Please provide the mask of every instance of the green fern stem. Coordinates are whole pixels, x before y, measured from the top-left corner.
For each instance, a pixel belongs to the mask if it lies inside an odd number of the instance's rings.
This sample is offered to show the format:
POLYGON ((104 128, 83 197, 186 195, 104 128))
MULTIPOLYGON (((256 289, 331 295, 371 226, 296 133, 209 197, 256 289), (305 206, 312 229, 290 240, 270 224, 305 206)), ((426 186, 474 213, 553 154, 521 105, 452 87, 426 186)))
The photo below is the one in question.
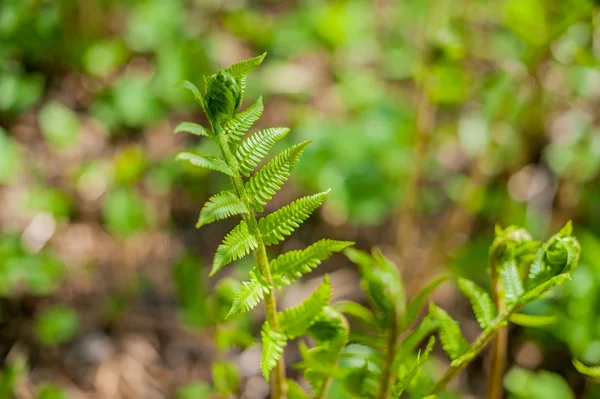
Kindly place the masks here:
POLYGON ((394 363, 398 341, 399 331, 399 327, 398 318, 395 311, 394 313, 392 325, 389 332, 387 345, 386 346, 386 352, 383 365, 381 383, 379 395, 379 399, 385 399, 389 398, 388 394, 393 378, 392 371, 394 363))
MULTIPOLYGON (((508 340, 508 330, 507 326, 501 326, 493 340, 491 354, 491 368, 488 386, 488 399, 501 399, 503 392, 503 380, 504 370, 506 366, 506 355, 508 340)), ((490 260, 492 297, 497 309, 499 313, 503 313, 504 301, 502 295, 500 285, 498 269, 500 261, 498 254, 494 253, 490 260)))
MULTIPOLYGON (((266 315, 267 320, 274 332, 280 330, 275 295, 275 289, 271 273, 265 244, 259 229, 253 206, 247 193, 239 171, 238 163, 231 151, 229 144, 220 124, 216 121, 212 121, 213 126, 217 135, 222 152, 226 162, 233 172, 230 178, 235 189, 239 197, 244 203, 249 211, 243 218, 247 223, 249 232, 255 237, 258 245, 254 253, 258 269, 271 289, 266 293, 264 298, 266 315)), ((287 399, 287 384, 285 363, 282 357, 273 371, 272 394, 273 399, 287 399)))
POLYGON ((465 354, 458 359, 455 360, 450 367, 438 382, 433 389, 428 395, 434 395, 443 392, 448 384, 456 375, 470 364, 474 359, 485 347, 498 331, 500 329, 506 325, 511 315, 519 310, 525 303, 517 302, 499 314, 489 327, 485 329, 469 347, 465 354))

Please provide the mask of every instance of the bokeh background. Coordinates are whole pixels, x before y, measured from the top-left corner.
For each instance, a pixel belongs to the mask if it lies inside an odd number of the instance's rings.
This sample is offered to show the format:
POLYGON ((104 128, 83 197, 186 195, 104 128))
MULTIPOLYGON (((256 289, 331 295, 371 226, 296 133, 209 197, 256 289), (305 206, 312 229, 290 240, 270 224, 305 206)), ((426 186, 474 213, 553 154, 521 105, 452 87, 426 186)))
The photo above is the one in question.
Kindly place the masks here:
MULTIPOLYGON (((242 59, 268 52, 265 64, 250 76, 247 103, 263 94, 266 112, 257 127, 291 126, 287 144, 313 139, 290 181, 270 206, 275 209, 301 194, 333 188, 325 206, 278 251, 299 247, 324 236, 356 241, 363 250, 377 244, 398 263, 411 295, 439 273, 458 273, 487 284, 487 252, 495 224, 525 226, 536 238, 545 239, 571 218, 583 249, 581 265, 567 285, 526 311, 555 318, 553 325, 537 328, 511 327, 508 374, 505 381, 510 399, 599 398, 600 392, 594 382, 579 375, 570 363, 573 356, 591 364, 600 364, 600 113, 600 7, 592 0, 335 0, 1 0, 0 5, 0 317, 0 398, 205 398, 224 380, 239 382, 239 397, 265 399, 268 393, 258 369, 260 312, 215 329, 215 305, 231 297, 232 280, 215 286, 227 273, 242 278, 251 265, 242 261, 213 280, 206 277, 215 248, 232 225, 226 222, 195 230, 199 208, 208 197, 228 183, 219 176, 176 163, 173 156, 183 149, 207 153, 216 149, 206 140, 171 134, 176 123, 185 120, 207 123, 190 95, 175 85, 184 78, 201 86, 202 76, 242 59), (232 362, 240 372, 211 368, 214 360, 232 362)), ((354 267, 339 255, 299 284, 280 295, 283 307, 306 295, 320 273, 330 272, 337 299, 362 300, 354 267)), ((458 319, 469 340, 479 332, 465 299, 450 285, 441 287, 433 298, 458 319)), ((483 397, 487 367, 484 357, 462 374, 453 385, 458 399, 483 397)), ((441 355, 432 365, 433 374, 442 372, 447 363, 441 355)), ((335 385, 329 398, 347 397, 335 385)), ((299 360, 291 349, 289 363, 299 360)))

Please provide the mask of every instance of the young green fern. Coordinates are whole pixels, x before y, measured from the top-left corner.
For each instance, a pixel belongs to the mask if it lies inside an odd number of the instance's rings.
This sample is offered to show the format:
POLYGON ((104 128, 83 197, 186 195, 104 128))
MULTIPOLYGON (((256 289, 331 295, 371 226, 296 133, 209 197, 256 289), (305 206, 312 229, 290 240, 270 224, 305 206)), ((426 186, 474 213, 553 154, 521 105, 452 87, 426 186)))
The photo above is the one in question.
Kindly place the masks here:
MULTIPOLYGON (((316 346, 310 349, 303 347, 305 376, 312 385, 317 398, 324 397, 332 377, 320 368, 333 369, 346 342, 348 334, 347 323, 341 314, 328 306, 333 291, 327 275, 321 285, 306 300, 296 307, 277 312, 275 291, 294 282, 301 276, 308 273, 333 254, 349 247, 353 243, 324 239, 304 249, 288 252, 269 262, 266 247, 280 243, 305 221, 323 203, 328 192, 303 197, 262 218, 257 215, 284 184, 310 141, 297 144, 281 152, 257 171, 255 170, 275 144, 286 136, 290 129, 277 127, 261 130, 242 141, 248 131, 263 113, 262 97, 244 111, 239 112, 247 80, 247 75, 260 65, 264 59, 264 55, 237 63, 205 79, 206 89, 204 95, 189 81, 181 85, 190 91, 203 109, 211 125, 211 130, 192 122, 182 122, 175 129, 175 133, 186 132, 211 139, 219 145, 221 156, 205 156, 185 152, 178 155, 176 159, 228 175, 233 189, 214 194, 201 209, 197 228, 233 216, 241 216, 242 220, 225 238, 216 250, 210 275, 215 274, 230 263, 253 253, 257 264, 249 274, 249 278, 235 294, 228 318, 249 311, 264 301, 267 316, 261 332, 262 344, 261 371, 267 381, 272 380, 272 398, 287 398, 287 383, 283 352, 288 341, 306 334, 314 338, 316 346), (314 359, 316 353, 320 354, 318 360, 314 359)), ((294 395, 300 395, 301 387, 291 384, 294 395)))
MULTIPOLYGON (((577 265, 580 249, 578 242, 572 235, 572 228, 569 222, 561 231, 542 245, 532 239, 526 231, 512 226, 506 229, 497 229, 495 239, 490 249, 490 267, 493 291, 491 295, 475 283, 463 278, 453 278, 472 306, 474 315, 483 331, 471 344, 464 338, 459 325, 446 311, 431 302, 428 313, 420 323, 413 327, 414 322, 431 293, 443 282, 452 279, 444 275, 433 281, 407 304, 397 269, 376 250, 372 255, 353 249, 346 250, 346 255, 359 266, 362 287, 374 312, 357 304, 345 302, 337 304, 337 308, 362 327, 361 333, 356 335, 354 327, 348 342, 356 342, 371 347, 372 351, 363 364, 345 371, 341 377, 349 394, 357 398, 398 398, 406 391, 417 397, 425 397, 443 392, 449 381, 468 365, 503 328, 513 319, 527 322, 531 325, 548 323, 548 316, 521 315, 517 312, 525 305, 540 298, 551 288, 569 279, 569 274, 577 265), (437 331, 442 347, 451 360, 451 366, 439 381, 435 382, 421 372, 433 345, 433 335, 437 331), (418 346, 429 336, 429 342, 424 351, 417 351, 418 346)), ((593 376, 599 375, 597 368, 588 368, 575 361, 579 369, 593 376)), ((491 396, 497 397, 496 375, 490 377, 491 396)))

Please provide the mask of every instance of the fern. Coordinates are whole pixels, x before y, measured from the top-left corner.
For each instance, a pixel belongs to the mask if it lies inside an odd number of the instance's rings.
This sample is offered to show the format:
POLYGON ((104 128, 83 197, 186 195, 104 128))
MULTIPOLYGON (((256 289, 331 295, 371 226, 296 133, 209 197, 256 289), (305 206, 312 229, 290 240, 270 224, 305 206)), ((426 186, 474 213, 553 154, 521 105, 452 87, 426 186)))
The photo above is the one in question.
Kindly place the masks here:
POLYGON ((577 370, 580 373, 593 378, 596 379, 600 379, 600 366, 587 366, 577 359, 574 358, 572 361, 574 366, 577 370))
POLYGON ((179 87, 183 88, 189 91, 190 91, 197 103, 201 105, 203 109, 204 107, 204 102, 201 94, 199 88, 198 90, 197 86, 190 82, 186 80, 179 83, 179 87))
MULTIPOLYGON (((327 369, 333 370, 339 354, 347 340, 347 324, 340 314, 328 306, 332 288, 328 279, 299 306, 277 313, 275 290, 292 283, 300 276, 309 272, 332 254, 340 251, 353 243, 323 240, 300 251, 292 251, 279 257, 270 264, 265 246, 279 243, 301 225, 324 200, 327 192, 301 198, 258 220, 256 211, 262 211, 265 204, 281 188, 309 142, 294 145, 276 156, 251 177, 253 171, 277 142, 287 135, 288 128, 268 128, 252 134, 245 142, 238 143, 262 115, 264 108, 261 96, 245 110, 240 112, 248 74, 261 65, 264 55, 242 61, 204 78, 206 88, 204 95, 189 81, 181 85, 191 92, 208 117, 210 130, 192 122, 182 122, 175 128, 175 132, 185 132, 212 139, 219 147, 222 157, 196 155, 184 152, 176 157, 193 165, 222 172, 230 177, 233 189, 211 196, 200 212, 197 227, 233 216, 242 216, 242 221, 226 236, 214 255, 211 276, 230 263, 254 252, 256 265, 249 274, 250 279, 231 295, 232 301, 225 318, 249 311, 264 300, 267 319, 261 333, 263 344, 260 369, 267 380, 273 377, 273 390, 271 397, 278 399, 286 397, 286 370, 282 354, 288 338, 296 338, 306 333, 314 337, 317 345, 313 350, 325 355, 327 369), (316 337, 316 331, 328 324, 337 336, 328 342, 316 337)), ((322 382, 319 395, 324 398, 330 379, 319 374, 322 382)), ((296 389, 296 396, 303 397, 302 393, 296 389)))
POLYGON ((523 284, 521 280, 515 259, 512 257, 502 263, 499 271, 500 279, 500 283, 504 291, 504 302, 508 305, 516 303, 524 292, 523 284))
POLYGON ((257 101, 246 110, 236 115, 236 116, 224 125, 224 133, 227 140, 234 143, 240 140, 261 116, 264 110, 262 97, 259 97, 257 101))
POLYGON ((266 286, 264 282, 257 277, 258 271, 254 270, 250 272, 250 281, 242 283, 242 287, 235 294, 231 308, 227 314, 226 318, 242 313, 247 312, 256 307, 263 299, 265 295, 271 291, 270 287, 266 286))
POLYGON ((332 287, 328 276, 326 275, 322 284, 301 304, 295 307, 287 309, 279 314, 279 319, 281 331, 290 339, 296 338, 304 334, 312 325, 323 309, 328 304, 332 294, 332 287))
POLYGON ((261 330, 262 346, 261 363, 260 365, 261 371, 265 379, 269 382, 269 377, 271 370, 275 367, 282 355, 287 342, 286 336, 279 332, 273 330, 268 322, 264 322, 262 332, 261 330))
POLYGON ((448 355, 453 360, 461 356, 466 352, 468 345, 461 332, 458 322, 451 317, 445 310, 433 304, 430 304, 429 311, 433 318, 437 320, 439 324, 438 326, 441 343, 444 350, 448 355))
POLYGON ((198 136, 202 136, 206 137, 213 138, 213 135, 206 129, 202 126, 196 123, 190 122, 181 122, 175 127, 174 132, 175 133, 187 132, 198 136))
POLYGON ((290 175, 294 165, 298 162, 302 153, 310 141, 305 142, 295 145, 279 154, 251 178, 246 184, 246 189, 256 210, 261 211, 266 204, 281 187, 290 175))
POLYGON ((479 325, 484 329, 491 325, 497 315, 497 311, 489 294, 482 289, 473 282, 463 278, 459 278, 457 283, 459 288, 469 300, 470 302, 479 325))
POLYGON ((217 157, 205 157, 198 155, 186 152, 182 152, 177 155, 177 160, 186 161, 194 166, 205 168, 221 172, 229 176, 233 175, 232 169, 221 159, 217 157))
POLYGON ((286 236, 291 235, 294 230, 312 214, 312 212, 320 206, 329 192, 329 191, 301 198, 265 217, 260 219, 258 223, 260 232, 266 245, 274 245, 284 240, 286 236))
POLYGON ((335 252, 339 252, 352 245, 352 242, 344 241, 338 241, 327 239, 323 239, 311 245, 303 250, 293 250, 279 256, 271 261, 270 265, 273 276, 274 282, 279 285, 289 285, 294 282, 303 275, 309 273, 335 252))
POLYGON ((210 277, 213 275, 219 270, 226 265, 235 260, 242 258, 258 247, 258 243, 255 236, 249 233, 247 223, 243 220, 239 225, 230 232, 225 238, 223 242, 218 248, 213 261, 213 267, 210 273, 210 277))
POLYGON ((207 224, 233 216, 246 214, 249 212, 245 204, 233 193, 229 191, 224 191, 211 197, 205 204, 201 210, 199 218, 195 228, 199 228, 207 224))
POLYGON ((433 349, 435 342, 435 338, 431 336, 425 349, 422 354, 420 351, 417 355, 417 358, 407 373, 402 377, 398 383, 394 388, 393 398, 399 399, 400 397, 409 386, 423 365, 428 359, 433 349))
POLYGON ((235 153, 235 156, 238 162, 240 172, 246 176, 250 176, 250 174, 261 160, 265 156, 275 143, 285 137, 290 130, 287 128, 270 128, 258 132, 249 137, 243 144, 238 147, 235 153))

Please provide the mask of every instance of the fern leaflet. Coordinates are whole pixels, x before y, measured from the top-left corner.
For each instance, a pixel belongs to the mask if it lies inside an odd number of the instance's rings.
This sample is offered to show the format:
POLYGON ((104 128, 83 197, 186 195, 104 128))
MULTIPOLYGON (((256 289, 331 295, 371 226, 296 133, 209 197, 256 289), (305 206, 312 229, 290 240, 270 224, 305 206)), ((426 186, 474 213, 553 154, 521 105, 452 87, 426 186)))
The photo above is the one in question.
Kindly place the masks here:
POLYGON ((198 222, 195 227, 199 228, 207 224, 236 215, 248 214, 248 210, 245 204, 231 191, 224 191, 212 196, 205 204, 201 210, 198 222))
POLYGON ((232 306, 226 318, 249 311, 258 305, 263 299, 265 294, 269 292, 270 288, 264 284, 257 274, 258 270, 252 270, 250 273, 250 281, 242 283, 242 287, 238 290, 234 296, 232 306))
POLYGON ((197 102, 199 104, 204 108, 204 102, 201 94, 199 89, 198 89, 196 85, 195 85, 189 81, 186 80, 179 83, 179 87, 189 90, 192 94, 194 98, 197 102))
POLYGON ((489 294, 472 281, 462 278, 458 278, 458 287, 470 301, 473 311, 480 326, 484 329, 491 325, 497 315, 497 311, 489 294))
POLYGON ((504 302, 508 305, 515 303, 523 295, 524 291, 523 284, 520 277, 515 258, 513 256, 509 256, 508 260, 502 262, 499 272, 500 280, 501 285, 504 291, 504 302))
POLYGON ((441 342, 444 350, 452 360, 456 359, 465 353, 468 347, 468 343, 463 336, 457 321, 452 318, 445 310, 431 303, 429 309, 431 316, 439 322, 438 328, 441 342))
POLYGON ((235 115, 236 116, 224 125, 224 132, 229 142, 235 142, 239 141, 259 118, 262 114, 264 109, 262 98, 260 96, 255 103, 242 112, 235 115))
POLYGON ((212 134, 206 129, 202 126, 196 123, 192 122, 180 122, 175 128, 173 132, 176 134, 181 132, 185 132, 193 134, 198 136, 202 136, 212 138, 212 134))
POLYGON ((176 159, 182 161, 186 161, 194 166, 201 167, 221 172, 229 176, 233 176, 233 172, 229 166, 221 158, 215 157, 205 157, 187 152, 182 152, 177 155, 176 159))
POLYGON ((574 358, 572 362, 574 366, 577 370, 580 373, 596 379, 600 379, 600 366, 587 366, 577 359, 574 358))
POLYGON ((255 133, 251 136, 236 149, 235 156, 238 162, 240 172, 245 176, 249 176, 256 166, 268 152, 276 142, 286 136, 289 131, 289 128, 269 128, 255 133))
POLYGON ((293 250, 279 256, 270 262, 270 266, 274 281, 276 285, 288 285, 292 283, 301 276, 310 272, 335 252, 339 252, 352 245, 352 242, 342 241, 338 241, 327 239, 323 239, 302 250, 293 250))
POLYGON ((219 270, 226 265, 249 254, 253 250, 257 248, 258 244, 255 237, 249 233, 246 222, 242 221, 239 225, 234 228, 224 239, 223 243, 218 248, 214 257, 213 266, 209 276, 213 275, 219 270))
POLYGON ((260 66, 266 55, 264 52, 262 55, 245 60, 233 64, 225 70, 236 78, 240 78, 247 75, 259 66, 260 66))
POLYGON ((294 166, 299 160, 302 153, 310 141, 297 144, 279 154, 255 174, 252 177, 245 185, 247 191, 255 208, 259 211, 262 211, 264 206, 282 186, 289 176, 294 166))
POLYGON ((276 366, 282 355, 285 346, 287 342, 286 336, 285 335, 273 330, 268 322, 265 322, 261 331, 262 345, 261 363, 260 366, 262 374, 268 383, 269 381, 270 371, 276 366))
POLYGON ((409 386, 417 374, 420 370, 422 366, 428 359, 433 349, 435 342, 435 337, 431 336, 425 349, 422 354, 420 351, 417 355, 417 358, 415 362, 404 376, 399 381, 394 388, 393 398, 399 399, 402 394, 409 386))
POLYGON ((279 319, 281 331, 291 340, 305 333, 310 327, 330 300, 332 293, 332 287, 328 276, 326 274, 323 283, 305 300, 299 305, 295 307, 287 309, 279 314, 279 319))
POLYGON ((266 245, 272 245, 284 240, 285 236, 291 235, 294 230, 312 214, 312 212, 320 206, 329 192, 329 190, 325 192, 301 198, 262 218, 258 222, 260 231, 266 245))

